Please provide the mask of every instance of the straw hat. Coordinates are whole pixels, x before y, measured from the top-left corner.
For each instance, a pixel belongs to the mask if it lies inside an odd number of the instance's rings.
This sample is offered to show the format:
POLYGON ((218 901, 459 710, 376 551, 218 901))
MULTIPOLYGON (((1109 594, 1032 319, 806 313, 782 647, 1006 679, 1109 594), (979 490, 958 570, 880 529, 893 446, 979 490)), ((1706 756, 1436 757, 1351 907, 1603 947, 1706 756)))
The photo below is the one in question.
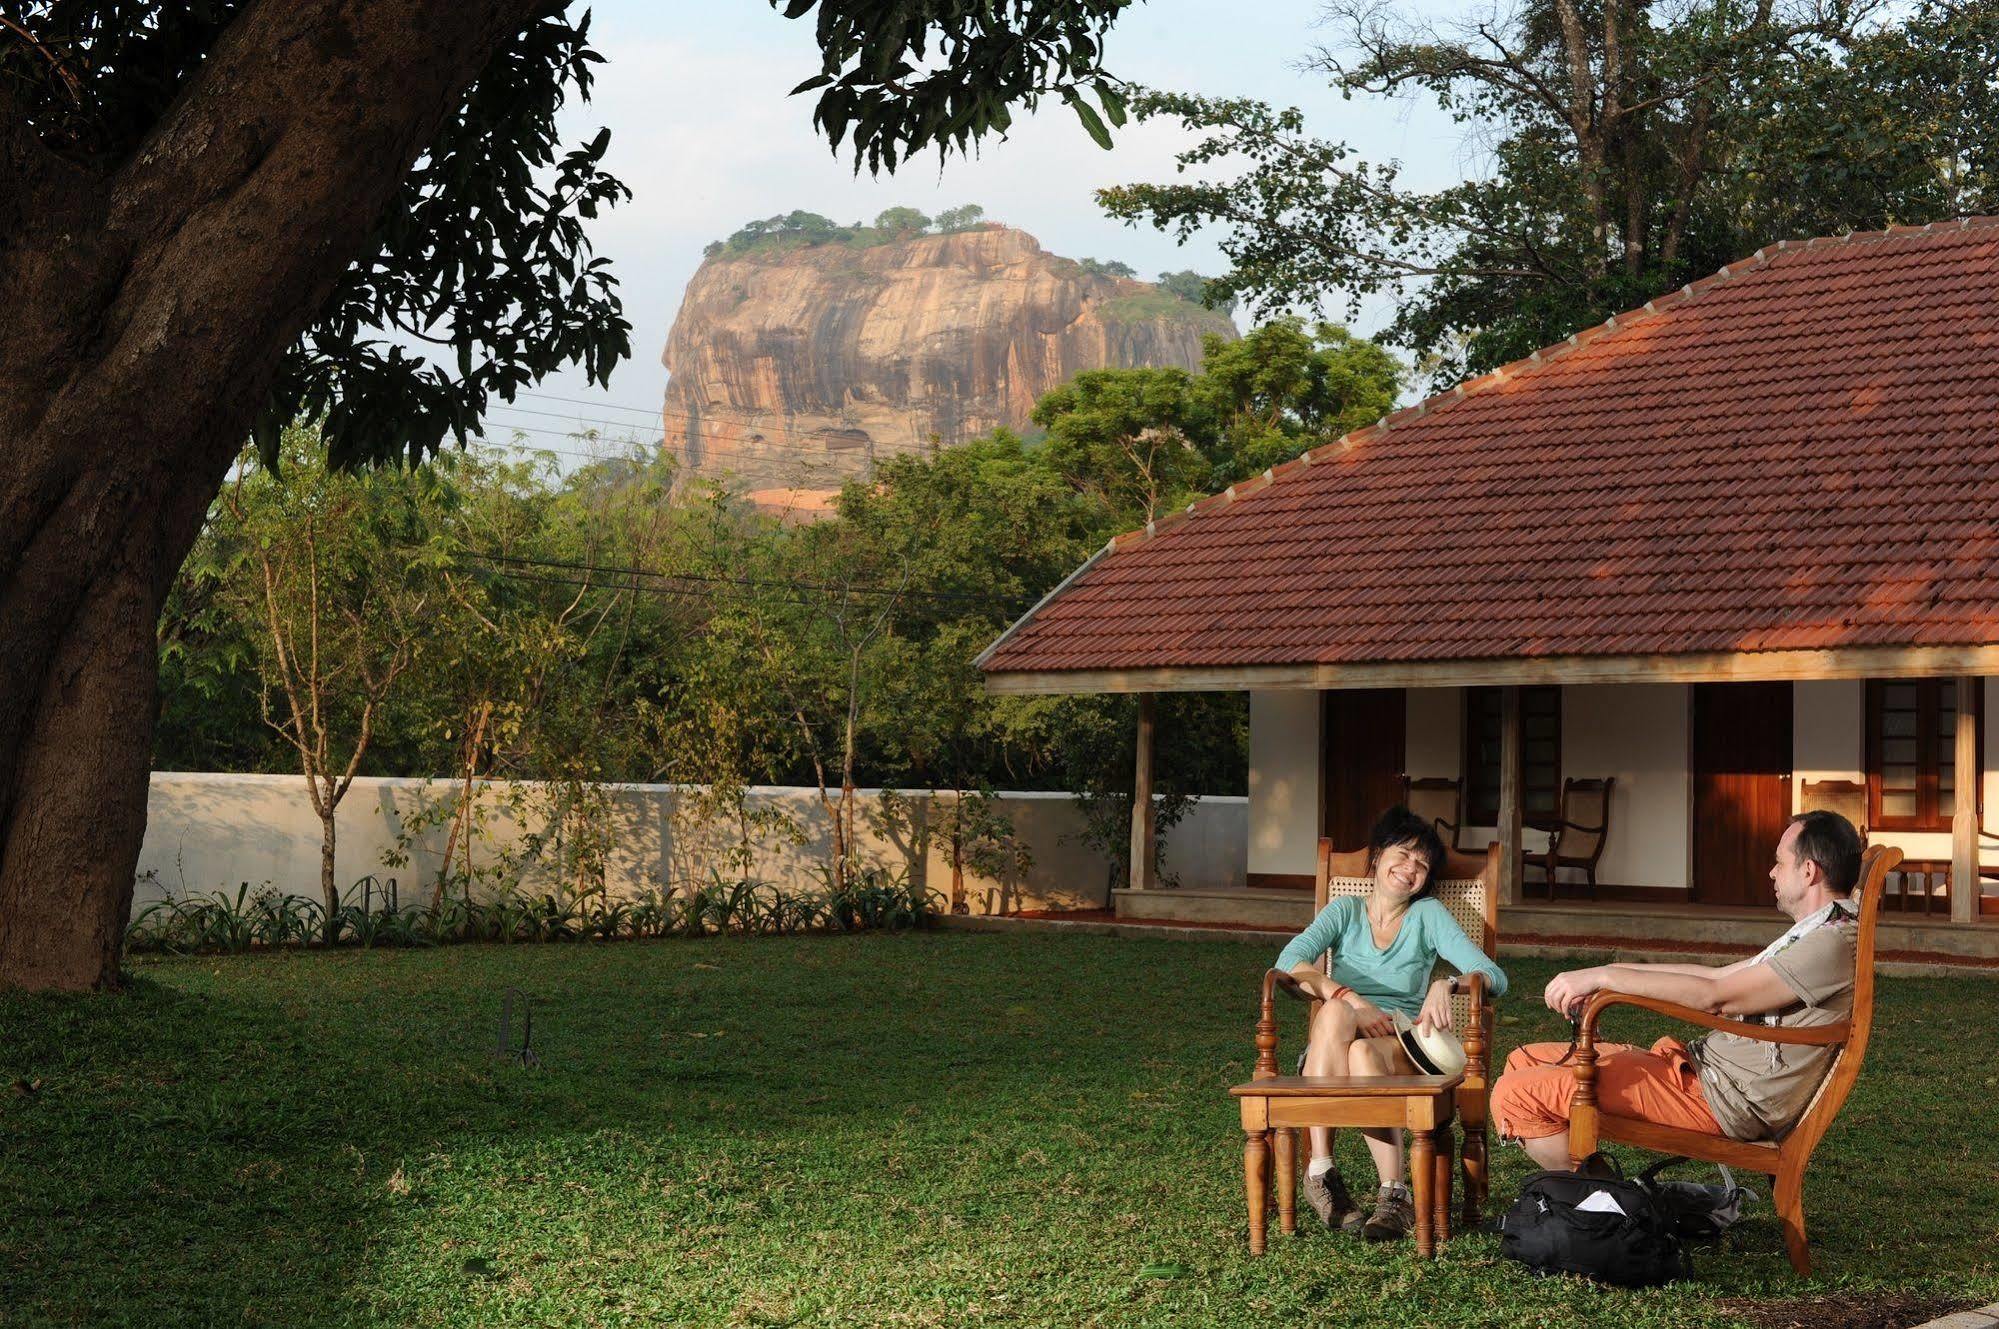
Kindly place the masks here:
POLYGON ((1406 1055, 1419 1072, 1428 1075, 1457 1075, 1463 1071, 1467 1063, 1467 1055, 1460 1040, 1448 1029, 1420 1027, 1398 1011, 1392 1017, 1398 1039, 1406 1055))

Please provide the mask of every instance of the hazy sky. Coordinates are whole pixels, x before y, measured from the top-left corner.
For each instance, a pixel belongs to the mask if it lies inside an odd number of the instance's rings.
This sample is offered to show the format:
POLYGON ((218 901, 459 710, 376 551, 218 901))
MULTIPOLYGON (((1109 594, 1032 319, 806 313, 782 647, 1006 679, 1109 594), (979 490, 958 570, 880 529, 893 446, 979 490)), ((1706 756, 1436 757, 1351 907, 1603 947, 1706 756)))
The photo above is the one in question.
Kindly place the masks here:
MULTIPOLYGON (((632 200, 592 224, 597 251, 612 260, 633 330, 633 356, 614 371, 608 391, 585 384, 579 372, 550 377, 532 397, 488 417, 492 435, 521 426, 536 445, 574 449, 563 434, 617 420, 651 437, 667 378, 659 358, 686 283, 701 260, 702 247, 751 219, 802 208, 848 222, 903 203, 931 213, 964 203, 980 203, 989 217, 1029 231, 1054 254, 1122 259, 1148 279, 1168 268, 1217 272, 1224 266, 1211 238, 1180 247, 1149 227, 1133 230, 1102 215, 1090 192, 1107 184, 1170 179, 1174 153, 1190 140, 1174 125, 1126 126, 1108 153, 1089 140, 1066 105, 1048 104, 969 158, 920 157, 889 177, 856 176, 811 128, 811 98, 786 96, 789 88, 818 71, 809 18, 789 22, 762 0, 663 5, 648 0, 600 0, 594 5, 593 42, 605 57, 592 102, 569 112, 570 139, 577 142, 603 125, 612 129, 608 166, 634 191, 632 200)), ((1250 96, 1304 108, 1313 133, 1350 142, 1371 160, 1399 160, 1409 182, 1431 188, 1461 178, 1469 166, 1458 128, 1428 102, 1343 101, 1319 75, 1298 70, 1299 60, 1334 34, 1317 25, 1319 6, 1309 0, 1150 0, 1126 15, 1108 37, 1106 56, 1111 71, 1138 84, 1219 95, 1250 96)), ((1381 320, 1372 309, 1359 322, 1363 331, 1381 320)))

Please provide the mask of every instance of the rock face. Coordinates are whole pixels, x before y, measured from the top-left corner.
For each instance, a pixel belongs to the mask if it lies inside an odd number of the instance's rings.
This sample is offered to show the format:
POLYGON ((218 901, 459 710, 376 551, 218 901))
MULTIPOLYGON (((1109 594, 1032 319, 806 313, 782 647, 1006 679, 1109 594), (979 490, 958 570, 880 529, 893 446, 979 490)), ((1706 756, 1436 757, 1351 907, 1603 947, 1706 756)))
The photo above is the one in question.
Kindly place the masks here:
POLYGON ((1139 281, 1096 274, 1047 252, 1025 231, 991 226, 861 248, 838 244, 709 258, 691 280, 662 358, 670 374, 663 411, 665 444, 692 474, 734 478, 751 490, 832 489, 887 456, 957 443, 1000 426, 1025 428, 1036 399, 1080 371, 1107 367, 1200 366, 1203 333, 1237 336, 1230 319, 1139 281))

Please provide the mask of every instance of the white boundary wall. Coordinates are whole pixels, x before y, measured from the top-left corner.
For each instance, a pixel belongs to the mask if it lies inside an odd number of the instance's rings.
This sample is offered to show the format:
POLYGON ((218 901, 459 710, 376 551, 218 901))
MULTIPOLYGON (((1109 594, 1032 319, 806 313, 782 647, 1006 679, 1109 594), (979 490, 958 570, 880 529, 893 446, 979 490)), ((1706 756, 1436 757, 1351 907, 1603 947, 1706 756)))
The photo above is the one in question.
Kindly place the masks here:
MULTIPOLYGON (((147 831, 140 858, 135 910, 162 897, 264 886, 317 899, 321 829, 300 776, 156 773, 151 778, 147 831)), ((1029 792, 996 796, 1034 860, 1020 880, 997 881, 966 872, 966 902, 974 915, 1037 908, 1103 907, 1109 882, 1106 862, 1079 839, 1083 821, 1068 794, 1029 792)), ((415 862, 401 869, 384 866, 405 818, 437 800, 456 800, 459 786, 448 780, 358 778, 337 813, 337 879, 344 888, 363 876, 396 877, 403 904, 427 898, 445 845, 447 827, 431 829, 416 844, 415 862)), ((608 887, 618 893, 707 876, 732 837, 723 827, 677 828, 674 809, 681 790, 665 785, 610 786, 614 832, 608 887)), ((1241 887, 1247 858, 1247 800, 1239 796, 1201 798, 1164 837, 1163 876, 1189 887, 1241 887)), ((752 806, 781 806, 805 830, 805 844, 770 848, 759 854, 751 874, 788 891, 817 888, 814 868, 830 858, 830 821, 813 789, 760 786, 748 793, 752 806)), ((869 824, 866 812, 879 806, 877 789, 860 791, 860 853, 864 861, 905 870, 932 891, 948 896, 952 879, 945 848, 919 832, 916 844, 890 839, 869 824)), ((474 845, 475 864, 490 861, 499 845, 516 842, 525 829, 508 821, 490 787, 482 787, 489 817, 486 835, 474 845)), ((910 793, 919 826, 931 795, 910 793)))

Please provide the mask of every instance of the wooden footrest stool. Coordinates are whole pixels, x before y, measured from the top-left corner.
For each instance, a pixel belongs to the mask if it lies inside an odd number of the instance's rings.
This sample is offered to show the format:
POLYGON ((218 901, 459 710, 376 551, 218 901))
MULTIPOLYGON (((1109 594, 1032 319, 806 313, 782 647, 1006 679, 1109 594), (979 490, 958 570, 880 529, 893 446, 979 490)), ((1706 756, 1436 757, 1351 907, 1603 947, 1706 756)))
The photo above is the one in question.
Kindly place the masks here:
POLYGON ((1245 1141, 1245 1172, 1251 1254, 1265 1253, 1272 1153, 1271 1132, 1276 1131, 1275 1188, 1281 1229, 1288 1234, 1296 1234, 1297 1129, 1311 1127, 1402 1127, 1405 1131, 1416 1213, 1417 1256, 1430 1259, 1438 1243, 1448 1239, 1453 1163, 1453 1137, 1449 1127, 1462 1074, 1447 1076, 1321 1077, 1294 1076, 1257 1079, 1230 1089, 1239 1102, 1245 1141))

